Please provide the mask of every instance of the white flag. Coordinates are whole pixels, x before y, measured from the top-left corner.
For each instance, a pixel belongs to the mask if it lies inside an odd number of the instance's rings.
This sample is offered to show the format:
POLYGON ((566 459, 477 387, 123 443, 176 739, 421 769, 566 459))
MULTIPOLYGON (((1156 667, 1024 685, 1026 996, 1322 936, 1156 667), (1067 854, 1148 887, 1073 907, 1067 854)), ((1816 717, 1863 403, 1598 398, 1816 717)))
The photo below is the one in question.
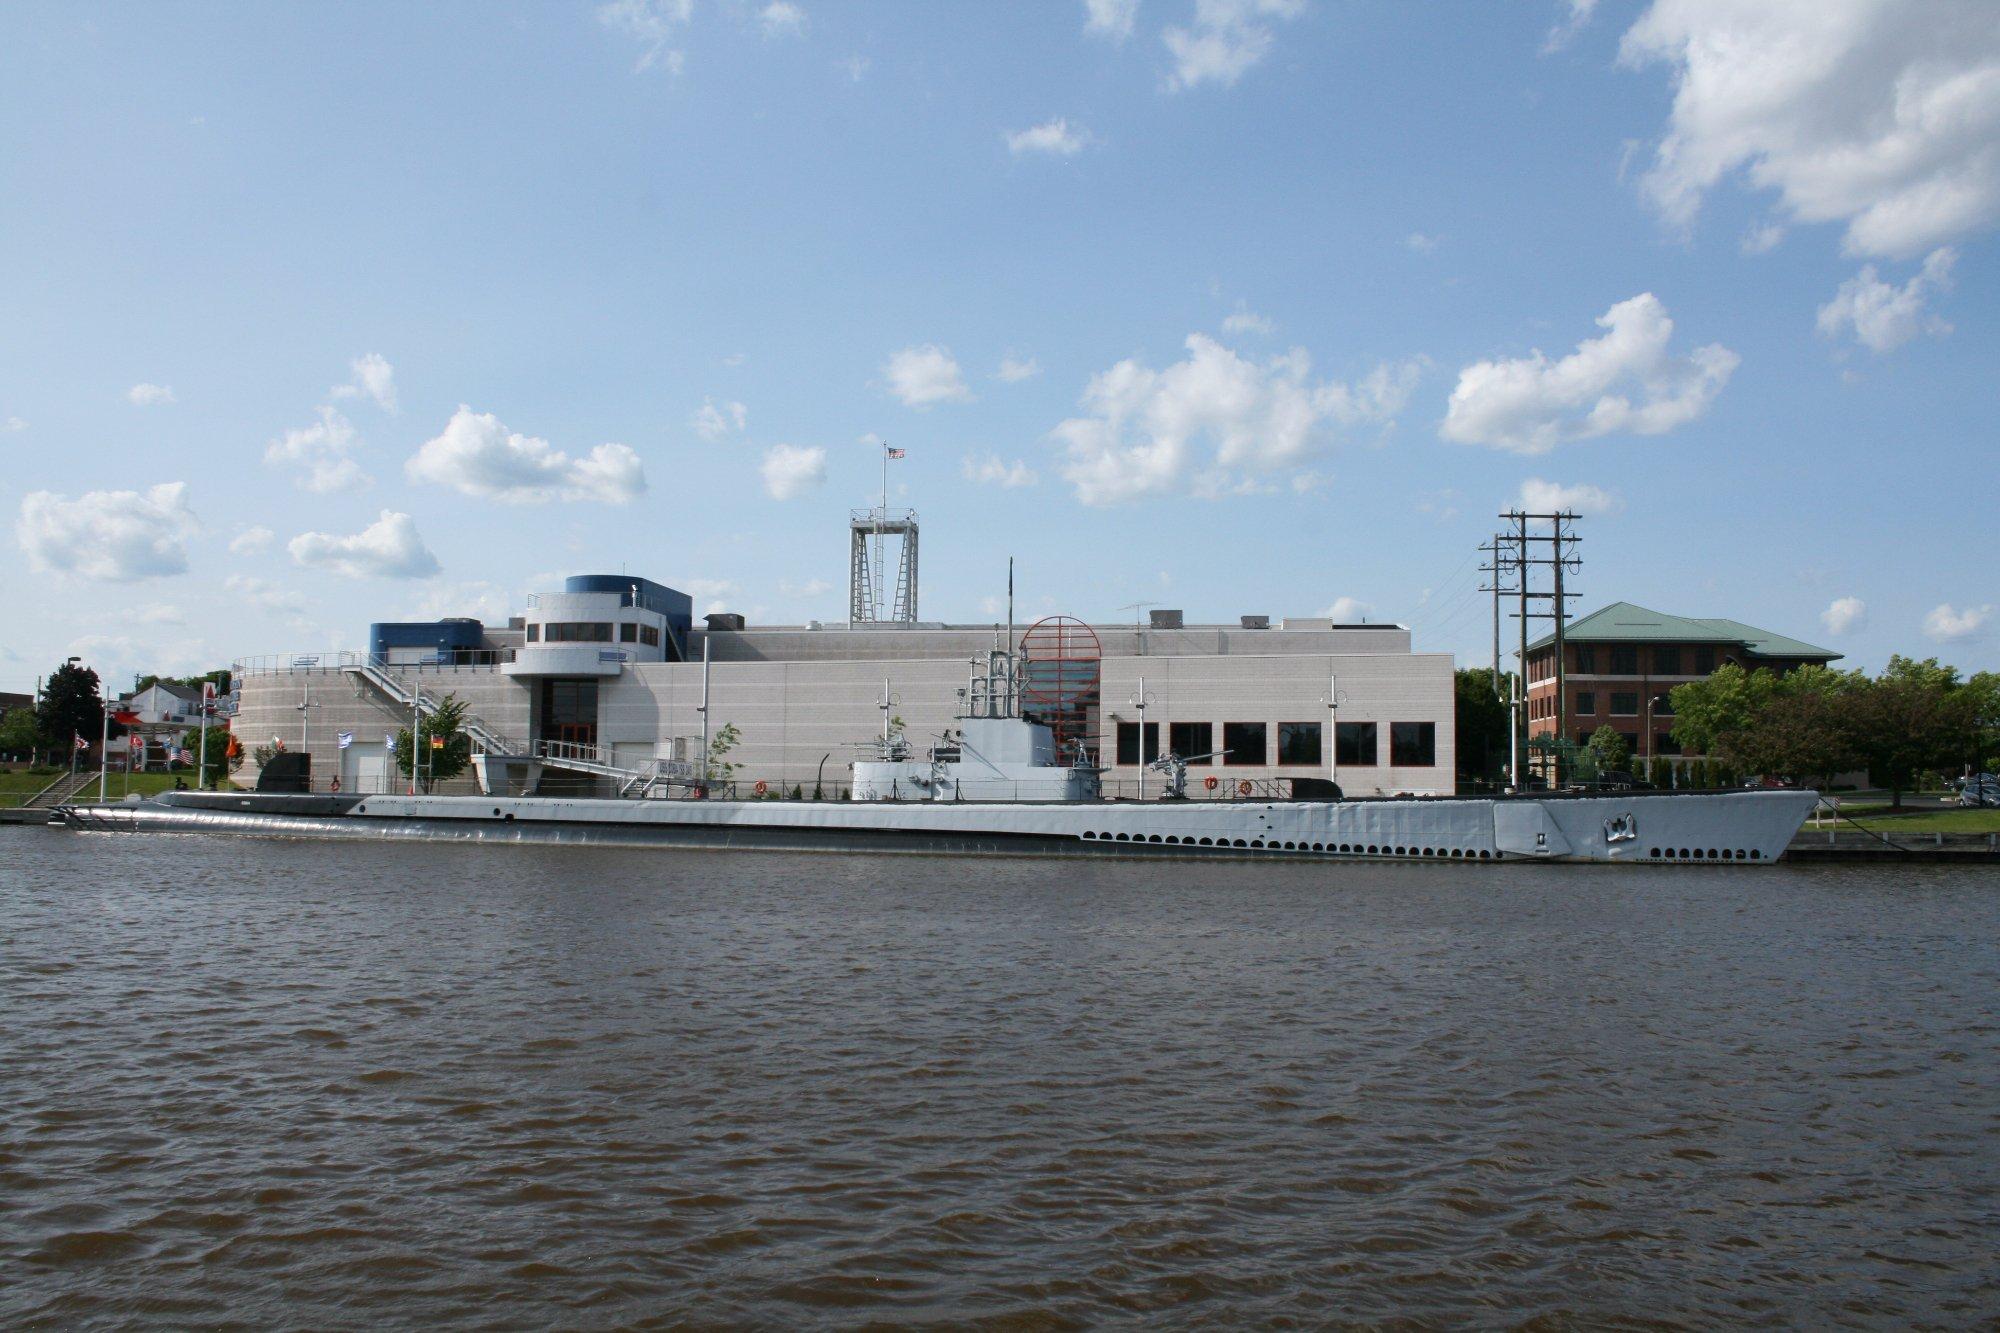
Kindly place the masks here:
POLYGON ((351 731, 342 731, 337 733, 337 738, 338 748, 343 750, 350 747, 353 743, 354 735, 351 731))
POLYGON ((385 745, 388 752, 394 754, 397 749, 397 739, 395 733, 385 733, 385 745))

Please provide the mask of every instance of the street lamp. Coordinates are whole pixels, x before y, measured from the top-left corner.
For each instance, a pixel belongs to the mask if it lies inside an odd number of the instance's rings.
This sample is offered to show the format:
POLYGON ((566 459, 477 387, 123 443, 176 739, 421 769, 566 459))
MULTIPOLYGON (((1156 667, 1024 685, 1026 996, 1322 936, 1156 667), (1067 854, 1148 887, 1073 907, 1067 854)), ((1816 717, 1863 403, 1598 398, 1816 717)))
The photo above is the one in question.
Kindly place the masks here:
POLYGON ((1330 780, 1337 786, 1338 768, 1338 728, 1337 709, 1348 696, 1337 687, 1337 674, 1329 674, 1329 694, 1321 700, 1329 709, 1330 780))
POLYGON ((1150 701, 1143 674, 1139 679, 1138 693, 1129 701, 1138 714, 1137 732, 1138 784, 1138 800, 1144 800, 1146 766, 1148 761, 1145 753, 1146 747, 1145 715, 1150 701))

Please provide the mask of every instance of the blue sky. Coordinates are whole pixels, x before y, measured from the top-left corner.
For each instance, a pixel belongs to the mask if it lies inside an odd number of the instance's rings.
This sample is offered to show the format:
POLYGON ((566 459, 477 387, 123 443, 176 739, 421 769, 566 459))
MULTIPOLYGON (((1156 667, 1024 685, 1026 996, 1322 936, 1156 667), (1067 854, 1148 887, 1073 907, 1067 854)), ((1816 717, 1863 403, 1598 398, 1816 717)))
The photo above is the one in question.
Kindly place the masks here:
POLYGON ((1023 610, 1115 619, 1139 601, 1183 607, 1191 620, 1335 613, 1410 623, 1419 647, 1482 661, 1491 635, 1474 553, 1504 507, 1553 494, 1584 511, 1580 612, 1620 598, 1683 614, 1730 616, 1828 645, 1873 668, 1893 650, 2000 667, 1994 540, 1995 224, 2000 215, 2000 28, 1979 2, 1354 4, 1335 0, 1066 0, 1008 5, 624 0, 609 5, 10 6, 0 26, 0 450, 5 456, 1 688, 21 688, 73 651, 107 671, 202 669, 247 654, 360 645, 372 619, 506 612, 569 572, 631 569, 768 624, 845 615, 845 515, 879 484, 878 437, 905 448, 893 485, 923 515, 925 618, 986 620, 1017 556, 1023 610))

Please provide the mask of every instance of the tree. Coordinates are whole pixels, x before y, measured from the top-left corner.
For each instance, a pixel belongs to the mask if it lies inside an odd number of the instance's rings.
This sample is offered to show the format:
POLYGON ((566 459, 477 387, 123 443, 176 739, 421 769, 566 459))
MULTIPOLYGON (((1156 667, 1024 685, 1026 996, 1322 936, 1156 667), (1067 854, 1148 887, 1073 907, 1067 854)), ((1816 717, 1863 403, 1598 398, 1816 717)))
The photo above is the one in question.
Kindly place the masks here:
POLYGON ((26 707, 10 710, 0 721, 0 756, 33 758, 34 752, 43 744, 35 711, 26 707))
POLYGON ((1664 789, 1672 786, 1672 763, 1665 755, 1655 754, 1649 763, 1648 781, 1655 787, 1664 789))
POLYGON ((1588 748, 1600 773, 1624 771, 1629 755, 1626 743, 1622 735, 1607 723, 1598 727, 1592 734, 1588 743, 1588 748))
POLYGON ((1462 780, 1492 780, 1499 776, 1509 755, 1509 711, 1496 692, 1494 673, 1491 668, 1465 668, 1455 672, 1455 712, 1457 777, 1462 780))
POLYGON ((1938 668, 1934 660, 1921 663, 1894 656, 1882 676, 1856 692, 1848 702, 1849 735, 1854 754, 1866 765, 1871 781, 1892 791, 1892 808, 1900 808, 1903 792, 1914 788, 1924 771, 1954 769, 1975 759, 1981 747, 1978 693, 1957 685, 1955 670, 1938 668))
MULTIPOLYGON (((47 680, 37 711, 38 729, 47 746, 67 751, 78 736, 93 745, 97 743, 104 730, 104 705, 96 671, 70 661, 57 668, 47 680)), ((112 722, 108 735, 114 738, 124 736, 125 727, 112 722)))
POLYGON ((206 727, 206 749, 203 744, 204 727, 189 729, 181 738, 180 746, 192 756, 192 764, 200 770, 196 779, 196 787, 219 787, 228 773, 241 766, 243 757, 241 745, 232 746, 232 734, 224 727, 206 727))
POLYGON ((739 766, 726 757, 735 749, 741 738, 740 730, 732 723, 725 723, 711 738, 705 765, 705 779, 712 785, 725 785, 732 781, 739 766))
POLYGON ((435 784, 456 778, 470 766, 472 742, 462 729, 467 707, 455 694, 446 694, 430 712, 421 717, 415 741, 407 727, 399 731, 395 739, 395 756, 398 770, 406 779, 411 776, 414 763, 418 780, 425 792, 431 791, 435 784))

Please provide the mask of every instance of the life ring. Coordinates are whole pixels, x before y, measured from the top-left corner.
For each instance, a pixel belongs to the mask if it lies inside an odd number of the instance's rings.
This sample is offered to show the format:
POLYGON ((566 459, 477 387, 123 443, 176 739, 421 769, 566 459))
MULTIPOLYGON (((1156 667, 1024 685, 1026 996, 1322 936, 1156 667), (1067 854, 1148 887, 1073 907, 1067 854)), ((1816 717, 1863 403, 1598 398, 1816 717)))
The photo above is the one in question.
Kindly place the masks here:
POLYGON ((767 793, 768 789, 766 781, 762 780, 758 780, 755 784, 754 789, 757 796, 763 796, 767 793))
POLYGON ((1246 779, 1239 781, 1237 788, 1239 796, 1247 797, 1252 793, 1252 783, 1246 779))
POLYGON ((1209 775, 1204 778, 1204 786, 1206 790, 1214 791, 1218 785, 1218 778, 1213 775, 1209 775))
POLYGON ((338 793, 341 789, 341 783, 340 778, 336 775, 331 779, 330 788, 330 792, 338 793))

